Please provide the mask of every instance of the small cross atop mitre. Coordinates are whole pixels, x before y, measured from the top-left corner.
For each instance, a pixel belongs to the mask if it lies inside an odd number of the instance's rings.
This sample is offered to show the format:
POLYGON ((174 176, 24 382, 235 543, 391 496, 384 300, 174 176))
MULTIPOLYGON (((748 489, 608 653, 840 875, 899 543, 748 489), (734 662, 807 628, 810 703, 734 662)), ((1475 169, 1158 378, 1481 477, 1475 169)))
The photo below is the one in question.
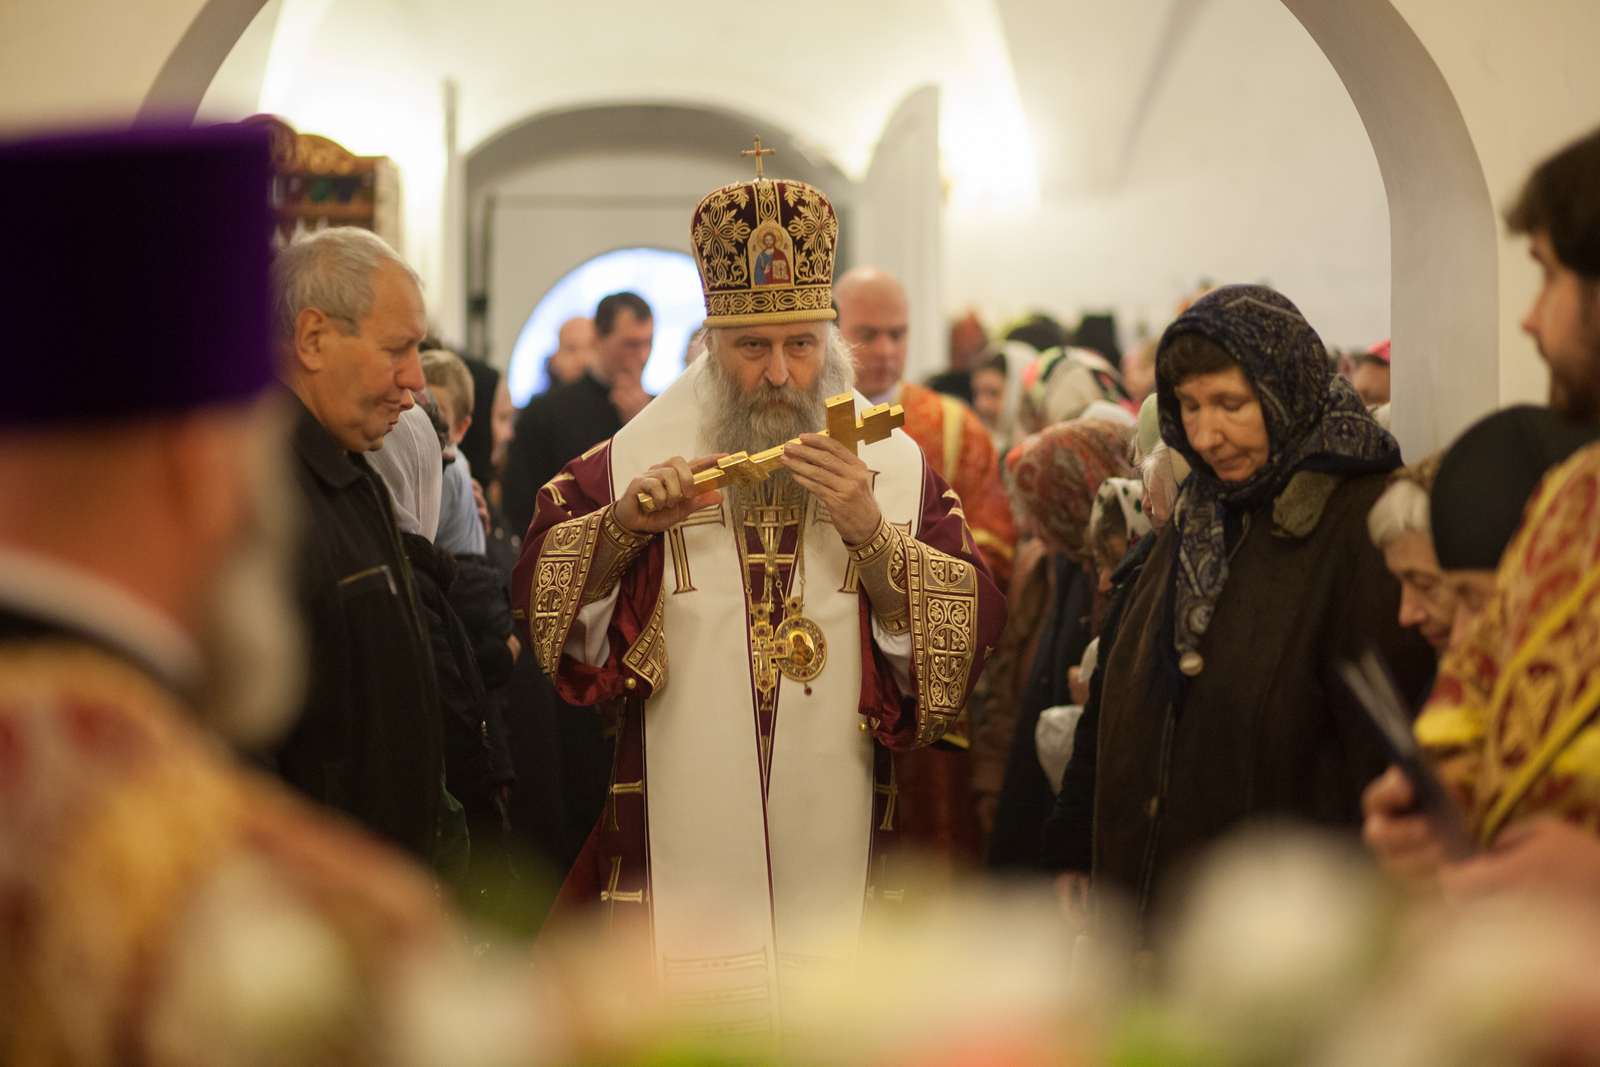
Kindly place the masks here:
POLYGON ((762 156, 776 154, 776 150, 762 148, 759 136, 755 136, 754 141, 754 149, 741 151, 741 157, 754 157, 757 171, 757 181, 764 180, 762 156))

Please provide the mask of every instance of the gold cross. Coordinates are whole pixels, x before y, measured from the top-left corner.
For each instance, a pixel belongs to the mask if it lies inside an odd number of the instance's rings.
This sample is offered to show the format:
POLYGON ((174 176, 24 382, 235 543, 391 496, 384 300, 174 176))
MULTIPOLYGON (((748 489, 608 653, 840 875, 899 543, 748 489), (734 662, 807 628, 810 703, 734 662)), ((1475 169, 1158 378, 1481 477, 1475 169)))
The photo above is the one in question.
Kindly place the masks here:
POLYGON ((858 443, 872 444, 889 437, 893 429, 904 425, 904 412, 900 405, 881 404, 866 410, 860 419, 856 417, 853 394, 846 393, 827 399, 826 406, 827 435, 850 448, 856 454, 858 443))
POLYGON ((776 154, 774 149, 762 149, 759 136, 755 136, 754 141, 754 149, 742 151, 740 156, 747 157, 755 156, 758 181, 764 179, 761 156, 776 154))
POLYGON ((620 880, 622 858, 614 855, 611 859, 611 872, 607 888, 600 893, 600 898, 607 906, 607 930, 611 928, 614 917, 615 904, 619 902, 626 903, 643 903, 644 894, 642 890, 629 892, 618 892, 617 888, 620 880))
POLYGON ((892 831, 897 799, 899 790, 896 782, 893 761, 890 765, 890 779, 888 783, 874 782, 874 793, 886 797, 884 816, 878 829, 886 831, 892 831))
MULTIPOLYGON (((893 429, 904 426, 905 416, 902 405, 881 404, 866 410, 860 419, 856 417, 853 393, 844 393, 827 400, 825 434, 839 441, 856 453, 858 444, 872 444, 889 437, 893 429)), ((766 479, 771 471, 782 465, 783 444, 754 455, 740 452, 724 457, 715 467, 695 475, 693 483, 696 494, 709 492, 729 483, 747 485, 766 479)), ((638 494, 639 507, 647 514, 656 510, 653 498, 646 492, 638 494)))
POLYGON ((617 804, 615 798, 620 795, 629 794, 643 796, 644 790, 644 784, 642 779, 636 782, 612 784, 608 789, 612 799, 609 804, 610 812, 610 828, 614 831, 620 830, 616 809, 617 804))
POLYGON ((784 646, 774 638, 774 629, 769 620, 769 612, 763 605, 757 604, 751 609, 757 620, 750 626, 752 662, 757 690, 763 695, 773 692, 777 684, 777 657, 784 652, 784 646))

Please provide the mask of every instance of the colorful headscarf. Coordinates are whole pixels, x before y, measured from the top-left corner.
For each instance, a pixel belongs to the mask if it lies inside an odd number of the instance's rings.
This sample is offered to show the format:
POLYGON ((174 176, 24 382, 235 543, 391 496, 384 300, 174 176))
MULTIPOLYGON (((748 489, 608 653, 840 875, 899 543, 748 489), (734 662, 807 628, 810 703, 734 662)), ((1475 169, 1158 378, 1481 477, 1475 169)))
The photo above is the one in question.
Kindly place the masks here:
POLYGON ((1143 482, 1135 478, 1108 478, 1098 488, 1093 514, 1104 514, 1110 509, 1119 510, 1124 520, 1124 527, 1129 547, 1151 532, 1152 526, 1143 508, 1143 482))
POLYGON ((1303 469, 1341 474, 1386 472, 1400 465, 1399 446, 1369 413, 1360 397, 1345 379, 1332 373, 1320 338, 1294 305, 1283 295, 1263 286, 1229 286, 1210 291, 1175 320, 1164 333, 1157 354, 1159 410, 1162 438, 1189 461, 1192 468, 1177 515, 1179 543, 1173 604, 1174 648, 1179 661, 1198 647, 1229 574, 1224 519, 1228 508, 1244 509, 1276 496, 1294 474, 1303 469), (1199 334, 1221 347, 1236 360, 1258 396, 1269 440, 1270 455, 1260 468, 1243 482, 1221 481, 1188 441, 1174 387, 1162 383, 1161 361, 1168 357, 1171 341, 1182 334, 1199 334))
POLYGON ((1102 483, 1112 477, 1130 478, 1134 476, 1126 455, 1130 430, 1107 421, 1083 419, 1050 426, 1019 444, 1008 456, 1007 465, 1012 477, 1012 492, 1024 510, 1036 519, 1050 534, 1062 551, 1079 563, 1087 560, 1084 541, 1096 496, 1102 483))

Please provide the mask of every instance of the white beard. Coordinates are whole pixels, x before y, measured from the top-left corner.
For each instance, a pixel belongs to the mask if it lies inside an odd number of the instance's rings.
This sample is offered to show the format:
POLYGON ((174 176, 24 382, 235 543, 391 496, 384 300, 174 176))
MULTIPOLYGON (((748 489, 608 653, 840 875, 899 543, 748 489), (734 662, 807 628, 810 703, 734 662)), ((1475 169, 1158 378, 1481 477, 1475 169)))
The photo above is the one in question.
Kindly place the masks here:
MULTIPOLYGON (((830 326, 822 370, 807 390, 790 383, 775 387, 764 381, 749 393, 743 391, 737 378, 723 367, 718 355, 715 333, 708 338, 705 378, 710 394, 706 399, 699 441, 702 454, 746 452, 754 454, 780 445, 804 433, 822 431, 826 425, 826 399, 853 389, 854 371, 836 327, 830 326)), ((786 492, 793 484, 788 470, 780 467, 769 475, 775 490, 786 492)))
POLYGON ((195 709, 200 720, 236 747, 250 749, 274 743, 292 726, 304 693, 306 662, 305 639, 290 587, 301 520, 298 497, 288 470, 288 442, 281 416, 263 423, 263 461, 252 526, 214 582, 196 634, 202 656, 204 678, 195 709))

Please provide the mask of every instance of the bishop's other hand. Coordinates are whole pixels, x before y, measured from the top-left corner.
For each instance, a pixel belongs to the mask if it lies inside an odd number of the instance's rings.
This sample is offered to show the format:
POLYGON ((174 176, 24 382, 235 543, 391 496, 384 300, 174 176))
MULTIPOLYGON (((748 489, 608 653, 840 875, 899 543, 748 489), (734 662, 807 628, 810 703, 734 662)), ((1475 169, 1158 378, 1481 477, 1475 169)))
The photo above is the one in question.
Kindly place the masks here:
POLYGON ((698 510, 720 504, 723 498, 719 491, 694 494, 694 474, 712 468, 725 453, 697 458, 691 461, 676 456, 649 469, 630 483, 615 505, 617 522, 632 533, 651 534, 664 532, 698 510), (655 510, 647 513, 641 509, 637 497, 642 493, 650 497, 655 505, 655 510))
POLYGON ((791 472, 796 482, 827 505, 834 526, 847 545, 857 545, 867 541, 877 529, 881 514, 872 490, 872 476, 863 460, 844 444, 816 433, 808 433, 784 445, 783 463, 791 472))

